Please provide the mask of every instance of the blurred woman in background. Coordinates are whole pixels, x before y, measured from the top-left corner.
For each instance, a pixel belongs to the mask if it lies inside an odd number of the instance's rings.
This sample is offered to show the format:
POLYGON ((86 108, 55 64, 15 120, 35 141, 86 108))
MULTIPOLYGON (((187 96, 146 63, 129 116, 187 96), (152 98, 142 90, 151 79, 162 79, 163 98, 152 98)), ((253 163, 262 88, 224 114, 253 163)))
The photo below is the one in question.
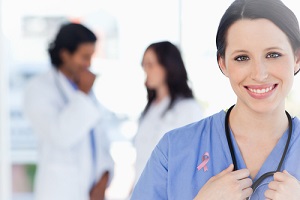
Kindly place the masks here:
POLYGON ((202 111, 200 105, 195 99, 192 90, 188 84, 188 75, 179 49, 173 44, 168 41, 163 41, 161 42, 151 44, 145 51, 142 62, 142 66, 146 76, 146 80, 145 85, 147 90, 148 100, 140 119, 139 126, 134 143, 137 151, 137 156, 135 168, 136 176, 136 181, 138 180, 154 147, 166 132, 175 128, 200 120, 202 117, 202 111))

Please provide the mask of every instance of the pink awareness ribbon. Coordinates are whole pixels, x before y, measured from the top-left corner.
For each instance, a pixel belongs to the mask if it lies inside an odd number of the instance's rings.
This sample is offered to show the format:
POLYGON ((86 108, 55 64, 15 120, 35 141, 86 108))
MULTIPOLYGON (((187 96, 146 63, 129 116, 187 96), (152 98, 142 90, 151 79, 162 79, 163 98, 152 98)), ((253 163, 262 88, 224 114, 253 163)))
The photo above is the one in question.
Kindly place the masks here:
POLYGON ((197 167, 198 171, 202 169, 203 167, 205 172, 206 171, 208 170, 207 164, 210 158, 209 157, 209 153, 207 152, 205 152, 202 157, 202 163, 197 167))

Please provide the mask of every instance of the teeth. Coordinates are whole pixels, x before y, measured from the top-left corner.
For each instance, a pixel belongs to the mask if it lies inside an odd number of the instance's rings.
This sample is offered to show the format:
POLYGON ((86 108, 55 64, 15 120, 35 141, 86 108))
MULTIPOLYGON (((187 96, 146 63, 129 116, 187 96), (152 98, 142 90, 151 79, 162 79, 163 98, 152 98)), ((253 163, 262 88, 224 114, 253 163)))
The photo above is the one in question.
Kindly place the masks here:
POLYGON ((259 94, 263 94, 268 92, 272 90, 274 87, 272 86, 267 88, 261 89, 254 89, 248 88, 251 92, 259 94))

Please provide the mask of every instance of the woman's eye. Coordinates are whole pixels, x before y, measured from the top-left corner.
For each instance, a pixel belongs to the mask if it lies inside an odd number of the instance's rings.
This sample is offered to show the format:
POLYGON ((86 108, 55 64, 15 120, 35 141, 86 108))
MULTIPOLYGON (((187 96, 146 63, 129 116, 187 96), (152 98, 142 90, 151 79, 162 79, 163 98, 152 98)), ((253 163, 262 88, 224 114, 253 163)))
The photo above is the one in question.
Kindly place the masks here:
POLYGON ((277 58, 281 56, 279 53, 270 53, 265 57, 270 58, 277 58))
POLYGON ((244 61, 249 60, 249 57, 247 56, 239 56, 234 59, 237 61, 244 61))

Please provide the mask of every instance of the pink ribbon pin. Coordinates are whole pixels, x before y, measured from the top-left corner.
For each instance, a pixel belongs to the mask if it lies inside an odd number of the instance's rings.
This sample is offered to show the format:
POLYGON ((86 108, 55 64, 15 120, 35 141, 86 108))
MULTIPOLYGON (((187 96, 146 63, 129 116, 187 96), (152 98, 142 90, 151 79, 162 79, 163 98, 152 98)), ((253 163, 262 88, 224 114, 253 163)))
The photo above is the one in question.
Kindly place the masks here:
POLYGON ((202 163, 197 167, 198 171, 202 169, 203 167, 205 172, 206 171, 208 170, 207 164, 209 160, 209 153, 207 152, 205 152, 202 157, 202 163))

